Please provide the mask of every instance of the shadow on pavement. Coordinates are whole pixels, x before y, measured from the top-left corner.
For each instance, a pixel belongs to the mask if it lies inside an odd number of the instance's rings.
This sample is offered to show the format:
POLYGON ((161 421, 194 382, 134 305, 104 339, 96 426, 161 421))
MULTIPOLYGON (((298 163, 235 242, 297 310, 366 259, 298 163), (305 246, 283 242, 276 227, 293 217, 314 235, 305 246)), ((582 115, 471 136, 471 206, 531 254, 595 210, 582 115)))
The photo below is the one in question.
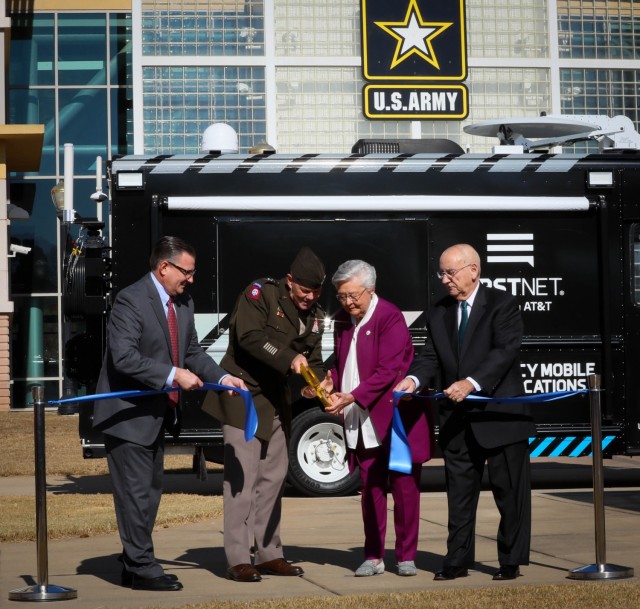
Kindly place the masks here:
MULTIPOLYGON (((184 493, 206 495, 222 495, 222 472, 217 471, 209 474, 205 481, 199 480, 194 473, 189 472, 171 473, 165 473, 164 480, 164 493, 184 493)), ((112 491, 109 474, 89 476, 66 476, 63 480, 47 484, 47 491, 53 494, 111 494, 112 491)))
MULTIPOLYGON (((605 489, 604 498, 604 503, 606 507, 622 509, 636 512, 640 512, 640 491, 632 490, 609 490, 605 489)), ((555 492, 548 495, 589 504, 593 504, 593 492, 573 492, 569 493, 555 492)))
MULTIPOLYGON (((335 548, 287 545, 285 558, 294 564, 303 563, 340 566, 354 572, 363 560, 363 547, 355 547, 341 550, 335 548)), ((191 569, 205 570, 222 579, 226 579, 226 560, 223 547, 194 547, 172 560, 164 560, 161 555, 157 558, 165 569, 181 578, 180 572, 191 569)), ((108 554, 83 560, 77 567, 77 574, 97 577, 111 584, 119 585, 122 565, 117 554, 108 554)), ((417 551, 416 560, 420 568, 434 573, 441 568, 443 556, 425 551, 417 551)), ((393 551, 387 551, 384 558, 388 570, 393 570, 395 566, 395 559, 393 551)), ((495 566, 487 566, 477 563, 474 569, 491 575, 495 570, 495 566)))

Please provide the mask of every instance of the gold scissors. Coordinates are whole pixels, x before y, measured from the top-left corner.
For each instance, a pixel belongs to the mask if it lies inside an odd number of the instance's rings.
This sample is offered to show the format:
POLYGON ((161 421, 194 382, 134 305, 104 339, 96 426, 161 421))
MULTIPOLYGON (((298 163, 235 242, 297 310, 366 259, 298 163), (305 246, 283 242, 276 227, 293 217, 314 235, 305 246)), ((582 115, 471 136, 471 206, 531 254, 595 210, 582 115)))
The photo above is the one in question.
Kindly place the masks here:
POLYGON ((315 391, 316 395, 325 407, 331 406, 331 403, 325 389, 320 386, 320 382, 317 376, 312 369, 303 365, 299 368, 301 373, 308 385, 315 391))

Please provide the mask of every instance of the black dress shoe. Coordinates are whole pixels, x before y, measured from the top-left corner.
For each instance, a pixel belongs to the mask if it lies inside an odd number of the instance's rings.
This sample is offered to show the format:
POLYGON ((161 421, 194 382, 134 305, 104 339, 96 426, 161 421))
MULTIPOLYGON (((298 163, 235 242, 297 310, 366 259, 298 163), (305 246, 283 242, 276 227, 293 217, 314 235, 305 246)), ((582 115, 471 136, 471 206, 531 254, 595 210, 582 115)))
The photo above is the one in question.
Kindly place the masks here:
MULTIPOLYGON (((132 586, 134 574, 123 567, 121 574, 121 586, 130 588, 132 586)), ((169 578, 175 581, 178 581, 178 577, 174 574, 164 574, 169 578)))
POLYGON ((434 577, 434 581, 440 581, 453 580, 457 578, 464 577, 468 576, 468 569, 463 567, 447 567, 437 572, 434 577))
POLYGON ((300 576, 304 574, 304 572, 302 568, 292 565, 283 558, 280 558, 256 565, 256 568, 260 573, 279 576, 300 576))
POLYGON ((516 579, 520 575, 519 566, 517 565, 501 565, 499 570, 493 575, 493 580, 499 581, 503 581, 516 579))
POLYGON ((133 580, 133 573, 127 571, 123 566, 121 574, 121 585, 124 587, 131 587, 133 580))
POLYGON ((162 591, 177 591, 182 589, 183 585, 176 578, 165 575, 153 578, 144 578, 134 574, 132 584, 132 590, 139 590, 162 591))
POLYGON ((259 572, 250 564, 241 563, 227 569, 227 577, 235 581, 242 582, 259 582, 262 578, 259 572))

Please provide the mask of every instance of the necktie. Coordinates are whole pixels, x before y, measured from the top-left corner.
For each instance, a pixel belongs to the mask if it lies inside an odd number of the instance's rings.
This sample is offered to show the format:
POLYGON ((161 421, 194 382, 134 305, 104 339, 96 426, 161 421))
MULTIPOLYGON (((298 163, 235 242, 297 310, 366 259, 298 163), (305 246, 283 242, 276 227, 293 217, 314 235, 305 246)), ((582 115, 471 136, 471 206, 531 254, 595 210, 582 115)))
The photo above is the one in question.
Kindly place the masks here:
POLYGON ((459 346, 461 346, 463 342, 464 336, 468 322, 468 304, 466 301, 462 301, 460 307, 461 305, 461 313, 460 322, 458 330, 458 338, 459 346))
MULTIPOLYGON (((179 362, 178 330, 177 318, 172 298, 170 297, 168 301, 168 310, 167 319, 170 336, 172 356, 174 366, 178 366, 179 362)), ((172 406, 177 406, 179 398, 178 391, 168 392, 168 399, 172 406)))

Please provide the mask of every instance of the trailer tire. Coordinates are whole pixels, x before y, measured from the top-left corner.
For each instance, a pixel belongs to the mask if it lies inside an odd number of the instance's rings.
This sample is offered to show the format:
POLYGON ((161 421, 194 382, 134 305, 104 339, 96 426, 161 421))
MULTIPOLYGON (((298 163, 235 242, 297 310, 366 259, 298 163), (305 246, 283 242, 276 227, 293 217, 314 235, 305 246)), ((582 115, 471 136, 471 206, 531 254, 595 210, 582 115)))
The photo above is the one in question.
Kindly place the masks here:
POLYGON ((346 456, 346 447, 343 427, 339 419, 326 413, 320 407, 314 407, 299 414, 293 419, 289 449, 289 463, 288 482, 300 492, 313 497, 350 495, 357 491, 361 484, 357 470, 350 474, 346 456))

